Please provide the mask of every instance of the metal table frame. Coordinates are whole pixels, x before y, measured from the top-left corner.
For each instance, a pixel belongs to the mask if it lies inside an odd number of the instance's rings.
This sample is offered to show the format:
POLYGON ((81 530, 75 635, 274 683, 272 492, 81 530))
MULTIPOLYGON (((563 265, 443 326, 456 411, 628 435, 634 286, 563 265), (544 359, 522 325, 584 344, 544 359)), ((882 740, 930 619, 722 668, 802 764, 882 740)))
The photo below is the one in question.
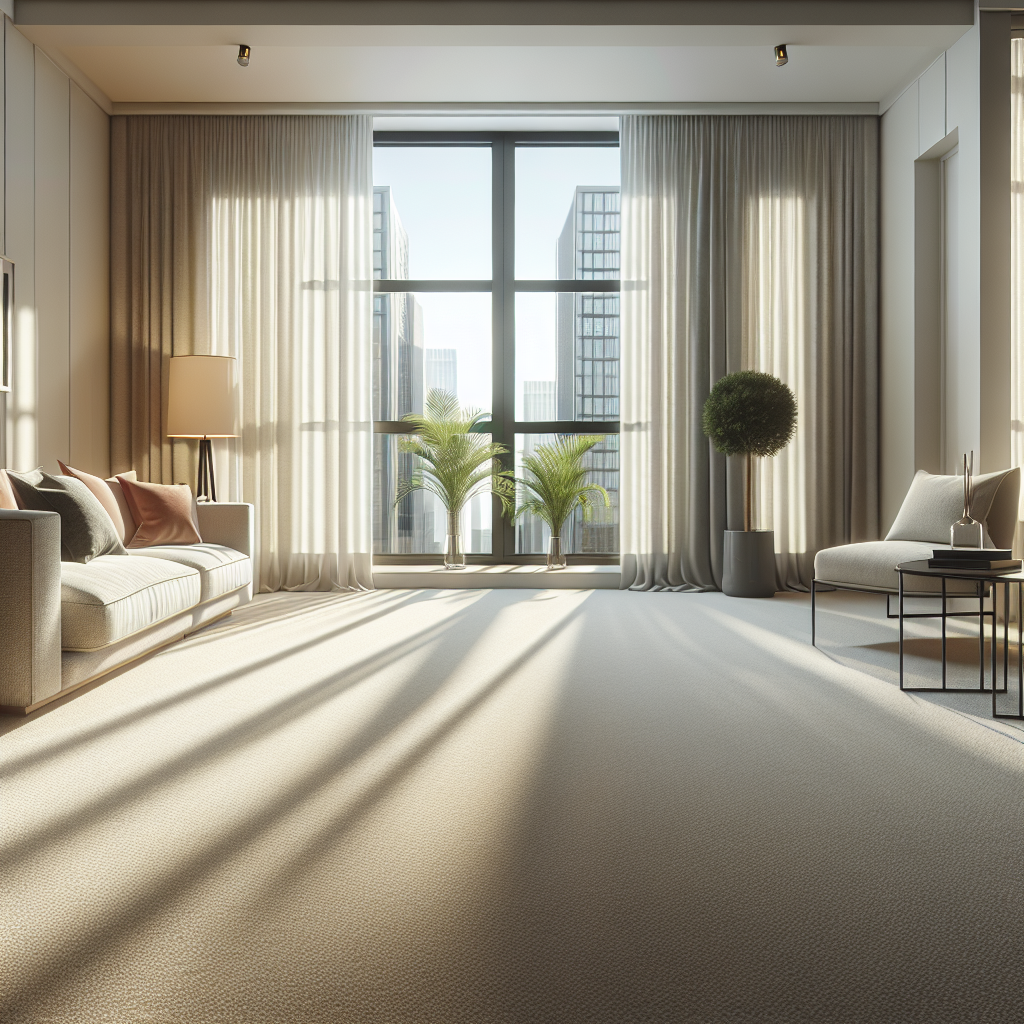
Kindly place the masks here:
MULTIPOLYGON (((926 560, 899 563, 896 567, 899 579, 898 600, 899 636, 899 687, 904 692, 960 692, 967 693, 990 692, 992 696, 992 718, 1023 720, 1024 716, 1024 621, 1021 602, 1024 591, 1024 575, 1020 571, 996 575, 991 573, 929 568, 926 560), (940 687, 910 687, 904 685, 904 618, 941 618, 942 656, 942 678, 940 687), (947 658, 947 618, 967 616, 979 618, 979 687, 949 687, 946 680, 947 658), (1017 589, 1018 609, 1017 636, 1018 686, 1018 709, 1016 714, 998 713, 997 708, 997 694, 1006 693, 1008 688, 1009 612, 1010 587, 1015 585, 1017 589), (904 576, 940 578, 941 584, 941 611, 937 613, 906 613, 904 608, 905 594, 904 576), (947 606, 948 598, 946 584, 949 579, 969 581, 977 583, 978 612, 949 612, 947 606), (997 632, 996 613, 998 587, 1001 583, 1003 590, 1003 687, 997 687, 997 632), (992 621, 991 666, 991 687, 985 688, 984 627, 986 616, 992 621), (986 592, 991 585, 991 607, 987 612, 984 607, 986 592)), ((951 595, 955 599, 971 595, 951 595)))

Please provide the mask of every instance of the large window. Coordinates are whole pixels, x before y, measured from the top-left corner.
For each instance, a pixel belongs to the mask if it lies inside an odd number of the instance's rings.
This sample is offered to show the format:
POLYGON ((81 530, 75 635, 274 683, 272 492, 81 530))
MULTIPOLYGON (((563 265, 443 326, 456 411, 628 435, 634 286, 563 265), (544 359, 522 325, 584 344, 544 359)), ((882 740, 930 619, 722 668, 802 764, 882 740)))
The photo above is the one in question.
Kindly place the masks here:
MULTIPOLYGON (((376 133, 374 143, 374 474, 374 552, 379 561, 419 561, 438 557, 444 543, 445 517, 437 499, 421 490, 394 504, 399 485, 414 471, 414 457, 400 450, 397 435, 411 430, 402 417, 422 410, 426 393, 435 387, 455 393, 462 404, 490 413, 489 434, 511 451, 507 465, 522 476, 522 455, 562 434, 603 434, 604 440, 587 456, 593 479, 608 490, 611 508, 598 508, 588 522, 580 515, 562 531, 572 561, 618 561, 619 309, 620 223, 618 139, 616 133, 528 134, 502 133, 376 133)), ((502 518, 500 504, 489 496, 475 499, 462 515, 465 548, 473 562, 529 562, 542 560, 548 537, 547 525, 528 517, 514 524, 502 518)))

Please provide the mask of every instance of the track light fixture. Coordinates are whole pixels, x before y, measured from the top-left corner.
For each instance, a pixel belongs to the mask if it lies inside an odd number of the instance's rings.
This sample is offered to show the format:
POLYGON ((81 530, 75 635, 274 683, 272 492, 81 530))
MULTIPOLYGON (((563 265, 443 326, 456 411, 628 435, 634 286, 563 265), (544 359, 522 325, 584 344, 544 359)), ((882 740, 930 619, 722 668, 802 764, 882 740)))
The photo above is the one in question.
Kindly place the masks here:
POLYGON ((250 46, 245 44, 240 44, 237 58, 237 62, 240 66, 245 67, 249 66, 251 50, 250 46))
POLYGON ((788 63, 787 47, 786 44, 779 44, 774 47, 775 58, 775 64, 780 67, 788 63))

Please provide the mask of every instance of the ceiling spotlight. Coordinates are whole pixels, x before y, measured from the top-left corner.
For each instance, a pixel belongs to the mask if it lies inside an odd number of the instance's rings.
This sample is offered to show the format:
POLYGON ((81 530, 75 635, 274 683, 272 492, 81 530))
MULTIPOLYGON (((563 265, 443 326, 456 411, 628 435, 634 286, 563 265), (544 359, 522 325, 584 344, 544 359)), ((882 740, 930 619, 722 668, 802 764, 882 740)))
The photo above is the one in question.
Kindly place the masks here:
POLYGON ((237 59, 237 63, 243 67, 247 67, 250 61, 251 47, 245 44, 240 44, 237 59))
MULTIPOLYGON (((779 44, 774 47, 775 58, 775 64, 780 67, 788 63, 787 47, 786 44, 779 44)), ((241 64, 241 56, 239 60, 241 64)))

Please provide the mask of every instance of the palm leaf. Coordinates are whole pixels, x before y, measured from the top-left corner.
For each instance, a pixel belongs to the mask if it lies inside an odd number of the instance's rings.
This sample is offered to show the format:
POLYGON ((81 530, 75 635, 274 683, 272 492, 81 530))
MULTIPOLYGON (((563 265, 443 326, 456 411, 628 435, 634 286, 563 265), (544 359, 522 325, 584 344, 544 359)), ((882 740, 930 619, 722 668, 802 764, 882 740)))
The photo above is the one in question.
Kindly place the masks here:
POLYGON ((449 514, 457 514, 472 497, 489 492, 498 495, 506 510, 514 509, 514 486, 512 474, 501 468, 501 457, 508 454, 508 449, 500 444, 488 441, 485 436, 474 430, 490 419, 489 415, 474 409, 461 409, 455 395, 432 388, 428 393, 423 413, 406 415, 404 420, 414 425, 414 432, 398 438, 398 450, 416 455, 418 463, 410 478, 399 485, 395 504, 414 491, 424 489, 436 495, 449 514))
POLYGON ((564 523, 577 508, 581 508, 585 520, 590 520, 595 497, 599 496, 605 507, 610 507, 610 499, 604 488, 587 480, 588 470, 583 464, 583 457, 605 438, 601 435, 570 435, 560 437, 550 444, 541 445, 523 457, 523 465, 530 476, 514 479, 526 494, 514 512, 517 519, 528 513, 538 516, 550 527, 553 536, 559 536, 564 523))

